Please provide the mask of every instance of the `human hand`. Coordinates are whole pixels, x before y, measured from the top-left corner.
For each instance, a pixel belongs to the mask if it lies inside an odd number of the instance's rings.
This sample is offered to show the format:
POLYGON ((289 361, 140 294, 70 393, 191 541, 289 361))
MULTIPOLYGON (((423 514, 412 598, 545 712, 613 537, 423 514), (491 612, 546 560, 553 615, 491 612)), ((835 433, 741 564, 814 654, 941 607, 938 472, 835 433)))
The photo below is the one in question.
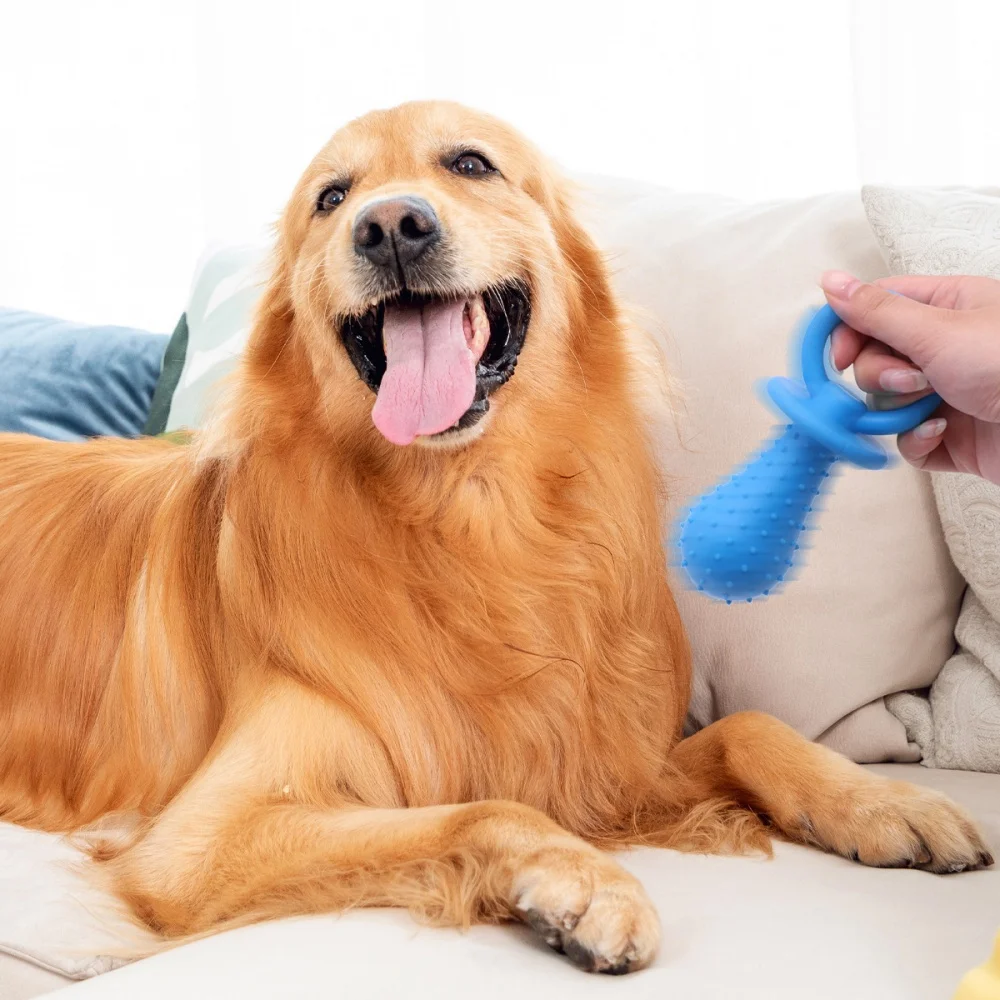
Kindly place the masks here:
POLYGON ((932 418, 899 438, 899 452, 914 466, 930 471, 970 472, 1000 483, 1000 282, 989 278, 961 276, 947 277, 913 276, 887 278, 868 284, 844 272, 830 271, 820 281, 829 303, 845 323, 835 331, 832 346, 834 364, 840 371, 853 364, 856 381, 864 392, 897 392, 903 402, 936 391, 945 401, 932 418))

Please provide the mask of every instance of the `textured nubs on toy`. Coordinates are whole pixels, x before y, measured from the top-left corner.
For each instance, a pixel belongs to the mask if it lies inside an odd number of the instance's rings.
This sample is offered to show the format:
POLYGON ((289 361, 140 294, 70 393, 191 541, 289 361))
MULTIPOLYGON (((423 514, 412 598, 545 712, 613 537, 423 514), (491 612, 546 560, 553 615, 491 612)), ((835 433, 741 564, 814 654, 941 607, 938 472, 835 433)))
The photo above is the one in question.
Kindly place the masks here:
POLYGON ((902 433, 927 419, 941 401, 935 394, 898 409, 871 413, 863 401, 826 374, 825 345, 840 321, 828 305, 811 314, 801 336, 801 381, 775 377, 767 382, 767 396, 789 422, 778 430, 755 458, 694 503, 681 521, 677 538, 678 561, 693 588, 728 602, 769 595, 797 562, 802 546, 800 539, 824 485, 839 460, 872 470, 884 467, 888 460, 884 451, 869 435, 902 433))
POLYGON ((787 425, 747 467, 721 483, 692 507, 680 527, 679 544, 683 554, 681 563, 696 589, 730 602, 769 594, 795 563, 802 532, 836 456, 823 445, 796 429, 794 425, 787 425))

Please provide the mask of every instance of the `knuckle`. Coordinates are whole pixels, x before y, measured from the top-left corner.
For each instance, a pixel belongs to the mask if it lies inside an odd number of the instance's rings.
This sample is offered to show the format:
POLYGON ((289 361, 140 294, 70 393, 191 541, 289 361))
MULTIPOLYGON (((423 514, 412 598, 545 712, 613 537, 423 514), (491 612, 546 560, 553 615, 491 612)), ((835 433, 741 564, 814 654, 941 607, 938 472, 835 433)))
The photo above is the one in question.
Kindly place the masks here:
POLYGON ((874 294, 867 294, 860 304, 862 316, 867 324, 877 323, 880 317, 891 311, 895 304, 891 295, 883 291, 879 291, 874 294))

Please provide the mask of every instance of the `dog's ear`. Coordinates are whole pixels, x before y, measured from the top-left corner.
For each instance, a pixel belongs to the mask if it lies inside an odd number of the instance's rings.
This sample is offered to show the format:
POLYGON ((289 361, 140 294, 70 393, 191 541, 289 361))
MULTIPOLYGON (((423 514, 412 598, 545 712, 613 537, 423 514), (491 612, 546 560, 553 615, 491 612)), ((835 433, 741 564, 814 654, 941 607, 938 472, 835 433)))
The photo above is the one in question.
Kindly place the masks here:
POLYGON ((256 308, 253 325, 253 331, 248 344, 248 353, 253 352, 253 366, 262 366, 262 370, 268 370, 287 343, 294 315, 290 286, 291 269, 287 249, 279 237, 272 255, 269 278, 263 294, 256 308))
POLYGON ((614 296, 608 278, 608 268, 603 254, 578 219, 575 204, 582 194, 577 187, 557 174, 555 170, 546 164, 525 182, 525 190, 547 212, 553 232, 569 273, 575 277, 582 298, 605 315, 612 315, 614 296))

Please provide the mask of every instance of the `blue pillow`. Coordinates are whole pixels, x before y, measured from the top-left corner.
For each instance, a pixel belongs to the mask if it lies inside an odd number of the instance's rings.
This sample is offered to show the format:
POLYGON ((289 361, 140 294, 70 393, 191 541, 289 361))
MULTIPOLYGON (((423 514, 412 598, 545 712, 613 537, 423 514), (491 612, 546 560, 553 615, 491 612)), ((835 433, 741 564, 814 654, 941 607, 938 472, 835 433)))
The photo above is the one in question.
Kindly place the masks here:
POLYGON ((16 309, 0 308, 0 431, 16 431, 59 440, 81 440, 95 436, 135 437, 142 433, 161 368, 168 337, 116 326, 87 326, 16 309))

